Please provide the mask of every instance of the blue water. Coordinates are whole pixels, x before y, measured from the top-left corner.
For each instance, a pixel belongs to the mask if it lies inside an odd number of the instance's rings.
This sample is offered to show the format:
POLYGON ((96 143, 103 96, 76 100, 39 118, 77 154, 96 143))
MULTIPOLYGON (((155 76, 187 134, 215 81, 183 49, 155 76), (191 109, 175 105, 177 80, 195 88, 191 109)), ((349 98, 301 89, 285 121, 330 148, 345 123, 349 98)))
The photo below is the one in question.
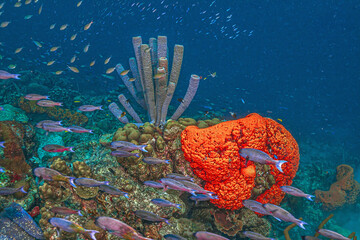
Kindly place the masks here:
MULTIPOLYGON (((328 167, 334 169, 340 162, 354 166, 358 182, 360 174, 358 151, 360 147, 360 76, 360 2, 351 0, 345 1, 232 1, 228 0, 174 1, 167 0, 145 1, 107 1, 84 0, 80 7, 76 7, 77 2, 66 0, 44 0, 15 8, 16 1, 3 0, 5 4, 1 10, 0 22, 12 21, 6 28, 0 28, 0 55, 4 56, 0 63, 0 69, 7 69, 9 64, 18 65, 12 72, 30 71, 51 72, 64 69, 63 77, 73 79, 70 88, 85 94, 106 96, 111 90, 117 90, 121 82, 115 71, 112 75, 115 79, 108 79, 101 76, 107 69, 118 63, 128 66, 128 58, 134 56, 131 37, 141 35, 145 43, 149 37, 167 35, 170 54, 175 43, 186 46, 180 80, 171 105, 178 106, 176 99, 184 97, 190 75, 194 73, 208 79, 201 81, 197 94, 184 116, 200 115, 207 110, 221 119, 232 120, 230 112, 235 112, 238 118, 253 112, 279 120, 293 135, 300 145, 306 142, 318 147, 318 152, 306 153, 315 155, 331 149, 328 167), (81 69, 78 75, 69 71, 66 66, 75 54, 78 60, 72 65, 81 69), (44 46, 38 50, 32 40, 41 42, 44 46), (94 24, 85 32, 83 27, 92 20, 94 24), (62 46, 54 53, 48 51, 52 46, 62 46), (43 63, 56 59, 56 64, 49 66, 43 63), (15 48, 23 47, 22 53, 14 54, 15 48), (97 61, 91 70, 88 66, 93 59, 97 61), (104 59, 112 57, 110 64, 104 65, 104 59), (90 43, 89 51, 85 54, 82 49, 90 43), (66 30, 60 31, 59 26, 69 24, 66 30), (75 32, 78 37, 73 41, 68 40, 75 32), (210 72, 216 72, 216 78, 208 76, 210 72), (38 15, 38 8, 43 5, 42 13, 38 15), (28 20, 23 17, 30 14, 34 16, 28 20), (50 31, 49 26, 55 23, 55 28, 50 31)), ((311 157, 301 159, 306 163, 311 163, 311 157)))

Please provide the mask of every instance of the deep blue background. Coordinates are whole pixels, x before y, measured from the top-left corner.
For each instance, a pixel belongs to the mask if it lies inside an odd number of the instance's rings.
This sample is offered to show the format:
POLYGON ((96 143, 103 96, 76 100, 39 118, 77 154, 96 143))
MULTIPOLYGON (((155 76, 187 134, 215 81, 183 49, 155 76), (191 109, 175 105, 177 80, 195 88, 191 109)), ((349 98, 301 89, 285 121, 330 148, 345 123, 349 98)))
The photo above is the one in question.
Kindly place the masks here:
POLYGON ((97 59, 97 63, 93 69, 81 68, 81 76, 68 72, 69 76, 78 78, 84 91, 91 89, 103 95, 121 82, 114 73, 115 80, 105 80, 100 75, 120 61, 127 66, 128 58, 134 55, 131 40, 132 36, 142 35, 144 40, 159 35, 167 35, 171 57, 174 43, 185 45, 185 56, 178 88, 174 100, 185 94, 190 74, 195 73, 205 77, 209 71, 217 73, 217 77, 202 81, 197 95, 187 114, 200 110, 208 110, 203 106, 212 106, 214 112, 226 107, 225 118, 230 119, 229 110, 241 117, 253 111, 276 119, 280 117, 285 125, 298 140, 305 136, 346 145, 350 151, 355 151, 359 146, 360 119, 359 96, 360 85, 359 76, 360 62, 359 53, 360 19, 360 1, 231 1, 217 0, 211 5, 212 1, 147 1, 146 3, 134 1, 83 1, 81 7, 76 8, 76 2, 68 0, 39 1, 39 3, 13 8, 14 1, 6 1, 0 21, 12 21, 8 27, 0 30, 0 42, 4 43, 2 55, 12 58, 3 60, 5 65, 14 61, 18 62, 18 69, 36 68, 45 71, 53 71, 64 69, 77 50, 79 59, 75 64, 79 69, 82 64, 88 66, 92 59, 97 59), (55 58, 61 62, 50 68, 41 63, 55 58), (62 47, 56 54, 48 52, 49 47, 58 45, 62 47), (43 42, 44 48, 37 50, 31 39, 43 42), (86 32, 82 31, 83 26, 93 19, 94 25, 86 32), (21 55, 14 55, 13 50, 21 46, 25 47, 21 55), (112 63, 104 67, 102 61, 112 55, 112 63), (87 43, 91 45, 88 54, 81 51, 87 43), (64 31, 59 31, 59 26, 66 23, 70 26, 64 31), (77 40, 69 42, 70 35, 78 33, 77 40), (34 14, 33 18, 29 20, 22 19, 26 14, 34 14), (41 15, 36 14, 41 3, 44 10, 41 15), (55 30, 48 30, 51 23, 57 23, 55 30), (213 24, 209 23, 217 16, 221 17, 213 24), (240 35, 233 39, 229 38, 236 35, 235 27, 240 35), (219 32, 222 26, 227 28, 224 33, 219 32), (92 85, 88 85, 86 79, 91 78, 92 85), (242 104, 241 97, 246 103, 242 104), (226 21, 230 15, 230 21, 226 21))

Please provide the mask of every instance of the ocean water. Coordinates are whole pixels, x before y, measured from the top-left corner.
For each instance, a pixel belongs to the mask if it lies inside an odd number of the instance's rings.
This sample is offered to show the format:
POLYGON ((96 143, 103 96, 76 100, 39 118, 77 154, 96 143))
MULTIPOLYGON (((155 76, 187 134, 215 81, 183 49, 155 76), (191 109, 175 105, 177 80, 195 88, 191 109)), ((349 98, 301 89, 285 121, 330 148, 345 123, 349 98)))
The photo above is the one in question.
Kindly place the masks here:
MULTIPOLYGON (((360 158, 358 152, 360 145, 360 57, 360 1, 233 1, 227 0, 175 1, 171 0, 139 1, 86 0, 80 1, 58 0, 0 0, 0 70, 21 74, 21 79, 1 79, 0 106, 11 105, 19 109, 19 99, 27 94, 34 93, 50 96, 51 100, 63 102, 64 108, 76 111, 83 104, 102 105, 105 110, 85 114, 90 119, 83 127, 95 130, 95 135, 68 135, 64 133, 52 133, 48 135, 36 129, 36 152, 27 155, 26 160, 32 168, 50 166, 49 158, 58 155, 66 158, 69 154, 46 153, 39 146, 53 143, 77 147, 84 152, 75 158, 67 157, 66 161, 70 165, 82 156, 94 171, 101 155, 105 153, 102 147, 93 147, 93 152, 89 152, 85 145, 92 141, 99 142, 102 136, 113 133, 123 125, 108 110, 108 105, 114 101, 120 106, 116 96, 124 93, 144 121, 150 121, 146 114, 131 96, 116 71, 107 75, 106 71, 120 63, 129 70, 128 58, 135 56, 131 37, 141 36, 145 44, 150 37, 167 36, 169 60, 172 64, 173 46, 178 43, 184 46, 184 56, 179 81, 169 109, 168 119, 176 110, 187 90, 191 73, 202 77, 196 94, 183 116, 202 120, 217 117, 223 122, 242 118, 253 112, 275 120, 289 131, 298 143, 300 151, 300 166, 292 185, 314 195, 316 189, 327 191, 336 180, 336 167, 344 163, 353 167, 355 181, 360 182, 360 158), (79 74, 70 70, 68 66, 78 68, 79 74), (88 44, 88 52, 83 50, 88 44), (54 47, 60 47, 54 51, 50 51, 54 47), (88 29, 83 28, 92 22, 88 29), (93 67, 88 65, 95 60, 93 67), (109 63, 103 63, 110 58, 109 63)), ((319 223, 330 214, 335 215, 326 227, 345 235, 355 232, 360 235, 360 197, 355 183, 353 190, 356 200, 330 210, 324 210, 321 200, 291 202, 291 196, 286 196, 280 206, 309 222, 307 230, 294 227, 292 240, 304 235, 313 235, 319 223)), ((266 215, 272 227, 269 236, 284 239, 283 231, 290 223, 279 222, 266 215)), ((38 113, 24 113, 32 126, 49 117, 38 113)), ((217 229, 211 219, 207 222, 212 227, 203 229, 233 239, 243 239, 244 235, 229 236, 217 229)), ((44 207, 46 201, 38 196, 36 201, 24 207, 30 210, 35 206, 44 207)), ((141 234, 145 234, 145 229, 134 226, 141 234)), ((45 233, 52 227, 40 225, 45 233)), ((4 198, 1 202, 3 209, 9 199, 4 198)), ((35 184, 32 187, 35 193, 40 186, 35 184)), ((81 206, 72 202, 67 207, 81 206)), ((13 182, 9 182, 6 186, 12 187, 13 182)), ((208 203, 211 209, 217 208, 208 203)))

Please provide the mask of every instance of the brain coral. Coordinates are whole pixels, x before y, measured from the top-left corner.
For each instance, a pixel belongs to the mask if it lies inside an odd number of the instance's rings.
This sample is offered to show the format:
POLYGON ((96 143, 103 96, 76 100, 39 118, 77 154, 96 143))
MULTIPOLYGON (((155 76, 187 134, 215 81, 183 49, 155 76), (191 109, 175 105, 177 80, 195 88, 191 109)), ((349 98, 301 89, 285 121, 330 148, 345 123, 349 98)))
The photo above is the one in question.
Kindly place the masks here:
POLYGON ((299 151, 297 143, 292 136, 282 125, 271 119, 265 118, 257 114, 251 114, 244 118, 232 121, 224 122, 208 128, 200 129, 195 126, 189 126, 182 133, 181 139, 182 147, 186 160, 190 162, 190 165, 196 175, 206 182, 205 189, 216 193, 219 198, 210 201, 220 208, 235 210, 243 207, 242 201, 252 197, 263 203, 268 203, 279 204, 284 197, 284 193, 280 190, 280 186, 287 185, 291 185, 292 181, 296 174, 299 162, 299 151), (239 149, 247 147, 258 149, 267 153, 275 159, 279 159, 289 161, 282 166, 284 173, 280 173, 274 166, 270 166, 268 171, 276 180, 259 194, 253 194, 256 186, 257 190, 259 185, 255 179, 261 178, 264 173, 259 169, 263 169, 263 167, 250 161, 245 167, 245 159, 239 156, 239 149))

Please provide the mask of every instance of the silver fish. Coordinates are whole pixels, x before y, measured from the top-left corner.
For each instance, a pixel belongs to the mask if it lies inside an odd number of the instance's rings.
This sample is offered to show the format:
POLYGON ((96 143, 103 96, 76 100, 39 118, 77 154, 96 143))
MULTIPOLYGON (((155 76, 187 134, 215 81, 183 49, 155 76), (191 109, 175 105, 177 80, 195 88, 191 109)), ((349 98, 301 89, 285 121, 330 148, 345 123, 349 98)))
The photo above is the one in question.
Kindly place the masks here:
POLYGON ((208 201, 212 199, 218 199, 218 197, 216 196, 211 196, 204 194, 196 194, 196 196, 191 196, 190 199, 195 201, 197 206, 198 202, 203 201, 208 201))
POLYGON ((254 200, 249 200, 249 199, 247 200, 243 200, 243 202, 242 202, 244 206, 252 211, 265 215, 270 215, 270 213, 264 209, 263 204, 254 200))
POLYGON ((216 195, 215 194, 214 192, 209 192, 211 191, 206 190, 200 186, 193 182, 192 182, 185 180, 179 180, 179 182, 181 182, 183 184, 187 187, 194 190, 196 194, 197 193, 204 194, 208 195, 211 199, 212 195, 216 195))
POLYGON ((65 176, 59 172, 53 169, 49 168, 41 167, 39 167, 34 169, 34 175, 45 180, 50 181, 61 181, 70 183, 72 186, 76 188, 76 186, 74 183, 74 177, 65 176))
POLYGON ((113 186, 109 185, 101 185, 99 186, 99 190, 100 190, 109 194, 114 195, 121 195, 127 198, 129 198, 127 193, 120 190, 113 186))
POLYGON ((82 234, 86 233, 90 235, 91 239, 96 240, 95 234, 98 233, 99 233, 99 231, 93 230, 89 230, 85 229, 79 225, 75 223, 65 219, 61 218, 51 218, 50 220, 49 218, 49 223, 55 227, 60 229, 66 232, 71 232, 82 233, 82 234))
POLYGON ((165 176, 168 178, 170 178, 178 181, 183 180, 193 181, 194 180, 193 178, 189 176, 185 176, 181 174, 175 173, 170 173, 165 176))
POLYGON ((147 145, 137 145, 130 142, 124 141, 116 141, 111 143, 111 147, 118 150, 127 151, 140 150, 144 152, 149 152, 145 149, 147 145))
POLYGON ((92 187, 100 187, 102 185, 109 185, 109 182, 107 181, 98 181, 94 179, 88 178, 78 178, 74 180, 75 184, 79 186, 92 187))
POLYGON ((301 190, 291 186, 281 186, 280 189, 286 193, 290 195, 296 196, 299 197, 304 197, 311 201, 313 201, 313 199, 312 198, 316 196, 308 194, 305 193, 301 190))
POLYGON ((281 167, 283 164, 287 162, 288 161, 282 160, 275 160, 272 158, 266 153, 260 150, 251 148, 243 148, 239 150, 239 152, 240 156, 246 159, 246 165, 248 160, 262 164, 273 165, 275 165, 277 169, 281 172, 283 172, 282 168, 281 167))
POLYGON ((136 212, 135 210, 135 215, 145 220, 155 222, 164 222, 168 224, 170 224, 168 220, 157 215, 151 212, 143 210, 137 210, 136 212))
POLYGON ((142 160, 142 161, 148 164, 164 164, 162 163, 170 164, 170 160, 165 160, 157 158, 151 157, 147 157, 143 159, 142 160))
POLYGON ((46 123, 42 124, 42 129, 46 130, 44 131, 53 132, 61 132, 66 131, 71 132, 70 128, 66 127, 63 127, 59 125, 49 124, 46 123))
POLYGON ((320 234, 325 237, 336 240, 352 240, 336 232, 326 229, 319 229, 321 230, 316 231, 320 234))
POLYGON ((153 181, 146 181, 143 183, 147 186, 155 188, 164 188, 164 185, 161 183, 153 181))
POLYGON ((295 224, 303 229, 305 229, 304 225, 307 224, 307 223, 299 219, 297 219, 290 213, 286 210, 282 208, 279 206, 272 204, 268 203, 263 205, 266 211, 267 211, 275 218, 280 221, 283 220, 283 221, 295 223, 295 224))
POLYGON ((61 126, 62 124, 61 122, 63 121, 56 121, 48 120, 44 120, 39 122, 36 124, 37 129, 38 128, 43 128, 43 125, 46 124, 53 125, 57 125, 61 126))
POLYGON ((156 205, 163 207, 175 207, 179 209, 181 209, 181 204, 177 204, 164 199, 152 199, 151 202, 156 205))
POLYGON ((23 185, 22 187, 16 188, 1 187, 0 190, 0 195, 9 195, 19 192, 28 193, 23 189, 23 185))
POLYGON ((229 240, 229 239, 216 234, 204 231, 199 231, 194 234, 197 240, 229 240))
POLYGON ((249 231, 245 231, 241 233, 245 234, 244 235, 250 239, 255 240, 276 240, 273 238, 269 238, 262 235, 258 233, 249 231))
POLYGON ((187 239, 180 236, 173 234, 168 234, 163 236, 166 240, 185 240, 187 239))
POLYGON ((86 129, 85 128, 78 126, 73 126, 75 125, 68 127, 71 131, 71 132, 80 133, 93 133, 92 131, 94 130, 86 129))
POLYGON ((196 196, 195 191, 187 187, 183 184, 180 182, 170 178, 163 178, 159 180, 164 186, 164 191, 166 191, 168 187, 175 190, 183 191, 188 192, 195 196, 196 196))
POLYGON ((139 154, 137 153, 133 153, 126 151, 118 150, 116 151, 112 151, 111 154, 112 156, 121 157, 130 157, 134 156, 138 158, 139 156, 139 154))

